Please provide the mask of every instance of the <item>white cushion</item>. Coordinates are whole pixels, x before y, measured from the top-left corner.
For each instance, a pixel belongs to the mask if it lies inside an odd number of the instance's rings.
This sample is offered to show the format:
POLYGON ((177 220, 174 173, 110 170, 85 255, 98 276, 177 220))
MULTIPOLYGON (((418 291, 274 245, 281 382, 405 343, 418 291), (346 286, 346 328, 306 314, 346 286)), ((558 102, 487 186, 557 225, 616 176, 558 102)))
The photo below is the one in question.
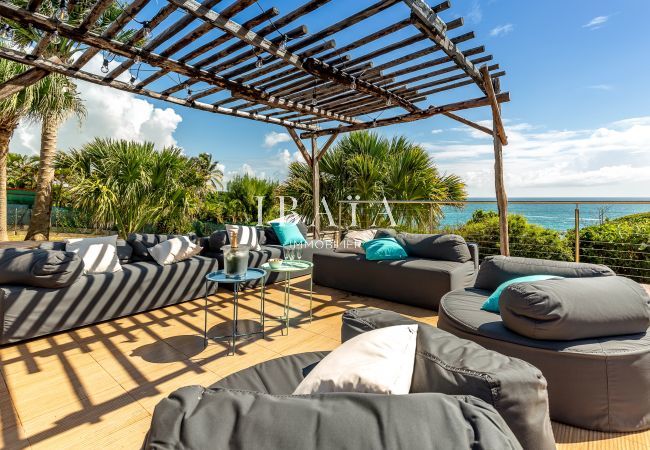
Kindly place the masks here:
POLYGON ((242 245, 246 245, 250 247, 250 250, 262 250, 259 244, 258 233, 258 229, 254 226, 232 225, 226 225, 226 229, 229 240, 232 231, 237 231, 238 235, 238 244, 242 245))
POLYGON ((191 242, 187 236, 180 236, 162 242, 148 249, 149 253, 156 262, 161 265, 169 265, 192 257, 199 253, 202 249, 201 247, 191 242))
POLYGON ((365 242, 373 240, 378 230, 372 229, 366 230, 358 230, 348 231, 344 239, 340 242, 334 252, 343 253, 365 254, 365 251, 361 245, 365 242))
POLYGON ((342 392, 397 394, 409 394, 414 365, 417 335, 417 324, 388 327, 365 332, 347 341, 333 351, 317 364, 294 391, 293 395, 305 395, 317 393, 342 392))
POLYGON ((113 236, 86 238, 77 238, 65 239, 66 251, 76 253, 82 258, 84 265, 84 273, 90 274, 103 273, 110 273, 122 270, 117 253, 116 245, 118 235, 113 236))

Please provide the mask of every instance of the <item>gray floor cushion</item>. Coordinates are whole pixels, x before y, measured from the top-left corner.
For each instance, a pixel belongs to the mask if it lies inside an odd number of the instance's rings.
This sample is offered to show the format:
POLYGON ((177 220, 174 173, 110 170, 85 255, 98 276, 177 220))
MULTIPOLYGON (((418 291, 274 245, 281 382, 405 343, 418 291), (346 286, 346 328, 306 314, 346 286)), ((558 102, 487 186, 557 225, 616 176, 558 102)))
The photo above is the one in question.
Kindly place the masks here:
MULTIPOLYGON (((499 412, 525 449, 555 449, 555 444, 550 422, 546 381, 539 370, 524 361, 497 353, 429 325, 419 322, 415 364, 411 392, 435 392, 457 395, 471 395, 486 401, 499 412)), ((345 312, 343 316, 342 340, 347 340, 362 332, 390 326, 417 323, 413 320, 391 311, 364 308, 345 312)))
POLYGON ((491 292, 478 289, 464 289, 449 293, 442 300, 439 315, 438 327, 462 338, 468 339, 497 352, 527 361, 540 369, 548 381, 550 413, 553 420, 583 428, 612 432, 632 432, 650 428, 650 362, 650 334, 643 333, 613 337, 567 341, 547 341, 528 338, 507 329, 498 314, 481 310, 480 306, 491 292))

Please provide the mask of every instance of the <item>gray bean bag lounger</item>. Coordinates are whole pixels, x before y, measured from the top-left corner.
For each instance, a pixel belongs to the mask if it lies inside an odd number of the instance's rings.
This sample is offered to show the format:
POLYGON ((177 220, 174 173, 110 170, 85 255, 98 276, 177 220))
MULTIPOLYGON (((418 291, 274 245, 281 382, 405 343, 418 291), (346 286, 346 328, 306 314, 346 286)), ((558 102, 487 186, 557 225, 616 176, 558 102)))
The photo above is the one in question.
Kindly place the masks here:
MULTIPOLYGON (((462 338, 468 339, 497 352, 527 361, 540 369, 548 381, 550 416, 554 420, 578 427, 608 432, 633 432, 650 428, 650 338, 648 332, 602 337, 594 337, 571 340, 533 339, 509 329, 498 314, 481 310, 481 306, 494 289, 502 282, 520 276, 535 274, 547 274, 573 278, 604 276, 614 279, 612 271, 606 267, 587 264, 569 263, 520 258, 495 257, 486 259, 479 271, 475 287, 453 291, 443 297, 439 314, 438 327, 462 338)), ((614 303, 617 296, 614 292, 611 299, 614 303)))
POLYGON ((341 393, 300 396, 291 395, 308 371, 325 356, 328 352, 312 352, 282 357, 259 364, 229 376, 209 388, 194 386, 179 389, 158 404, 153 415, 151 427, 144 444, 145 449, 211 448, 216 449, 307 449, 436 449, 445 450, 454 448, 493 449, 522 449, 521 445, 498 413, 486 402, 471 396, 455 396, 433 393, 394 396, 353 393, 341 393))

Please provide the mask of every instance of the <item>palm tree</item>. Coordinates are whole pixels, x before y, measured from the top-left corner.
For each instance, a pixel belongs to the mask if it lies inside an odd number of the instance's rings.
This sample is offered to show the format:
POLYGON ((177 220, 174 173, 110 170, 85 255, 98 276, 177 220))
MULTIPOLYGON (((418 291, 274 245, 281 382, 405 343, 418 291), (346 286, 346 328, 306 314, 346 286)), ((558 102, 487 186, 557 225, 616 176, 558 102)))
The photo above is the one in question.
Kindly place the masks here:
POLYGON ((35 188, 39 164, 39 156, 10 153, 9 152, 7 160, 7 184, 8 188, 33 190, 35 188))
POLYGON ((36 85, 37 94, 32 108, 33 114, 40 118, 42 122, 41 132, 40 163, 36 186, 36 194, 29 228, 26 235, 25 240, 44 240, 49 238, 51 209, 52 203, 52 185, 54 178, 54 162, 57 150, 58 134, 60 125, 71 116, 75 115, 81 120, 85 115, 86 110, 73 82, 65 76, 53 72, 36 85))
POLYGON ((56 169, 66 174, 65 189, 71 205, 82 214, 89 216, 95 226, 103 229, 116 227, 120 236, 125 237, 130 233, 151 227, 168 232, 184 232, 189 230, 203 200, 201 196, 205 190, 206 178, 197 173, 195 163, 183 154, 179 148, 171 147, 157 151, 152 143, 104 139, 96 139, 81 148, 57 155, 56 169))
POLYGON ((196 157, 192 157, 190 161, 196 166, 197 171, 201 177, 205 178, 206 182, 206 190, 213 192, 223 187, 222 180, 223 182, 223 172, 219 166, 218 161, 213 161, 213 155, 209 153, 201 153, 196 157))
MULTIPOLYGON (((4 241, 8 239, 7 230, 7 195, 6 191, 7 181, 7 158, 9 150, 9 146, 11 138, 21 118, 29 115, 32 101, 34 94, 34 88, 30 87, 0 101, 0 241, 4 241)), ((0 83, 7 81, 24 72, 27 68, 23 65, 4 59, 0 59, 0 83)))
MULTIPOLYGON (((42 121, 41 144, 41 167, 39 171, 37 191, 30 227, 25 239, 46 239, 49 235, 50 209, 52 201, 51 194, 51 184, 53 177, 53 160, 56 150, 58 127, 72 114, 83 116, 83 108, 76 93, 75 85, 64 76, 51 73, 38 83, 41 88, 36 113, 42 121), (54 98, 48 99, 49 94, 54 98)), ((38 12, 47 16, 52 16, 73 26, 81 24, 89 10, 93 8, 93 2, 66 2, 59 0, 45 0, 39 3, 38 12)), ((76 54, 84 50, 85 46, 57 35, 49 40, 42 53, 43 57, 67 61, 73 60, 76 54)), ((5 19, 4 22, 11 28, 13 44, 21 48, 33 46, 41 40, 44 34, 33 27, 22 27, 18 23, 5 19)), ((117 1, 113 1, 88 31, 101 35, 123 12, 123 6, 117 1)), ((135 29, 128 29, 120 32, 114 39, 124 41, 131 38, 135 33, 135 29)), ((26 7, 29 0, 10 0, 16 5, 26 7)))
MULTIPOLYGON (((332 209, 341 200, 358 197, 362 200, 416 200, 439 201, 462 201, 466 199, 465 185, 460 178, 454 175, 440 174, 431 157, 423 148, 402 136, 388 139, 371 132, 356 132, 345 136, 321 159, 321 193, 332 209)), ((313 216, 312 207, 311 167, 303 163, 295 162, 290 165, 288 179, 277 190, 283 195, 290 195, 298 199, 299 213, 311 220, 313 216)), ((392 213, 398 225, 411 229, 422 229, 429 221, 430 210, 412 205, 392 206, 392 213)), ((359 205, 357 211, 357 223, 362 227, 387 224, 382 205, 359 205)), ((343 223, 350 223, 351 218, 349 208, 343 208, 343 223)), ((432 208, 435 220, 443 214, 441 208, 435 204, 432 208)))

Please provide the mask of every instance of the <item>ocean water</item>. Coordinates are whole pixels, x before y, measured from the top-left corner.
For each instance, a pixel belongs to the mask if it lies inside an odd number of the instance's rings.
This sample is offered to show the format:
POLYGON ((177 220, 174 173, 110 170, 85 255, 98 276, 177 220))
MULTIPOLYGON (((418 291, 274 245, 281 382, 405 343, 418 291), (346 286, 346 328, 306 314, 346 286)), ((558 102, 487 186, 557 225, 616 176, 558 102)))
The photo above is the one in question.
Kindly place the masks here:
MULTIPOLYGON (((529 222, 559 231, 563 231, 574 228, 575 221, 574 212, 576 205, 572 204, 509 204, 509 213, 521 214, 527 218, 529 222)), ((580 226, 582 227, 599 224, 602 216, 612 219, 632 214, 650 212, 650 204, 620 204, 610 203, 608 204, 580 204, 580 226)), ((444 217, 441 222, 441 226, 453 226, 462 224, 471 218, 472 213, 479 209, 497 211, 496 202, 487 204, 470 204, 462 209, 450 207, 443 207, 444 217)), ((569 201, 573 202, 588 201, 603 201, 607 202, 620 201, 650 201, 650 198, 513 198, 508 201, 569 201)), ((470 198, 469 201, 478 201, 495 200, 487 198, 470 198)))

